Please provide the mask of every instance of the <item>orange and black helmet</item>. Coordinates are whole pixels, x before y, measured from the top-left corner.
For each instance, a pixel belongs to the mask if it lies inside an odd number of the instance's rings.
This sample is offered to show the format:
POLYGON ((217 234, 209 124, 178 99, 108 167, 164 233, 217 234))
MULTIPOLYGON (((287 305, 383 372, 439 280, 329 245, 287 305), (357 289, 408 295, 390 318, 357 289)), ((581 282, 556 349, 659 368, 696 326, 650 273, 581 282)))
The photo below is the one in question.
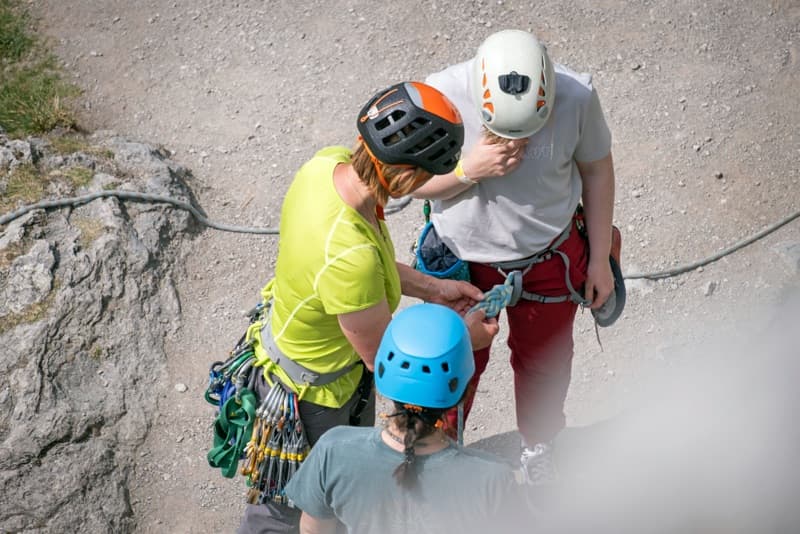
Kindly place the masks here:
POLYGON ((464 137, 463 123, 459 112, 449 99, 436 89, 420 82, 404 82, 392 86, 374 95, 360 112, 357 124, 358 130, 371 153, 383 163, 395 165, 410 165, 421 168, 433 174, 446 174, 454 169, 459 159, 464 137))

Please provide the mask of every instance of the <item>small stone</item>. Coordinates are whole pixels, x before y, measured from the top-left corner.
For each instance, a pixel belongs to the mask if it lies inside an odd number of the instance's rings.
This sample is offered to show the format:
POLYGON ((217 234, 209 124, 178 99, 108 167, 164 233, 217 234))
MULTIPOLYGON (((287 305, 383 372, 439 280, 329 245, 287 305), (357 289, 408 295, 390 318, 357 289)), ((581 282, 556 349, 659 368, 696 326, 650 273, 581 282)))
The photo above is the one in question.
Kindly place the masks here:
POLYGON ((179 443, 181 443, 184 439, 184 437, 183 436, 179 436, 176 438, 176 442, 179 443))
POLYGON ((176 383, 174 387, 175 390, 181 393, 185 393, 188 389, 187 385, 183 383, 176 383))
POLYGON ((706 285, 704 289, 704 296, 708 297, 712 295, 717 287, 717 283, 713 281, 709 281, 706 285))
POLYGON ((697 144, 694 144, 692 147, 692 148, 695 152, 699 152, 701 148, 701 145, 697 144))
POLYGON ((684 103, 688 100, 687 99, 686 97, 682 97, 679 99, 679 103, 684 103))
POLYGON ((641 68, 641 64, 637 63, 633 63, 632 65, 631 63, 631 70, 636 71, 640 69, 641 68))
POLYGON ((722 179, 724 175, 723 174, 722 172, 718 171, 714 173, 715 178, 720 179, 722 179))

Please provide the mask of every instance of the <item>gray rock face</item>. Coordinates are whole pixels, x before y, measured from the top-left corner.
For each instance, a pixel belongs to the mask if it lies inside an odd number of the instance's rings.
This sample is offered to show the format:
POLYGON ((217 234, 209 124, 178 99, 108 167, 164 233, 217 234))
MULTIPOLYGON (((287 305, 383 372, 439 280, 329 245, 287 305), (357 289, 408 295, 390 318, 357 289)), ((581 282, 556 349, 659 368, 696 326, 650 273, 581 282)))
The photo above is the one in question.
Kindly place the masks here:
MULTIPOLYGON (((0 229, 0 242, 0 525, 3 532, 127 532, 135 527, 127 487, 137 454, 156 412, 155 378, 164 370, 163 339, 176 328, 181 306, 173 282, 181 264, 181 241, 196 229, 190 215, 164 204, 121 203, 113 197, 74 208, 31 212, 0 229)), ((41 140, 10 141, 0 133, 0 174, 4 182, 21 163, 36 164, 44 177, 77 165, 91 171, 93 179, 73 192, 74 196, 99 190, 115 179, 120 189, 166 195, 189 201, 190 194, 183 180, 189 172, 166 159, 165 154, 148 146, 109 136, 92 141, 103 149, 64 156, 49 154, 50 146, 41 140)))

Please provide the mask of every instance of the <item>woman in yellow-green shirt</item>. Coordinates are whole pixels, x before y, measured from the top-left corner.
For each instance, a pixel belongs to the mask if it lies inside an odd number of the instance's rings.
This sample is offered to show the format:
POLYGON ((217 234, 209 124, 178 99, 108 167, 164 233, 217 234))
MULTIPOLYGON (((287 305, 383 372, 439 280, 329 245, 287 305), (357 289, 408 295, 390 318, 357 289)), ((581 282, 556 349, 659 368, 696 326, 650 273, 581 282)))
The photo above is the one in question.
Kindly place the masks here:
MULTIPOLYGON (((285 197, 281 214, 279 250, 274 278, 265 289, 264 296, 272 301, 270 320, 261 331, 255 354, 270 380, 276 378, 303 398, 298 408, 311 445, 330 427, 349 424, 351 411, 363 395, 357 393, 362 377, 369 379, 365 407, 359 425, 374 425, 374 393, 371 389, 371 371, 380 341, 402 294, 446 305, 464 314, 483 294, 468 282, 436 279, 395 261, 394 248, 383 218, 383 207, 390 197, 406 196, 434 176, 451 172, 458 162, 464 133, 461 117, 450 101, 434 88, 418 82, 402 82, 374 95, 361 111, 357 120, 359 135, 355 148, 325 147, 299 170, 285 197)), ((280 503, 248 505, 238 533, 293 532, 299 520, 299 512, 280 503)), ((498 330, 497 323, 478 312, 465 316, 473 347, 487 346, 498 330)))

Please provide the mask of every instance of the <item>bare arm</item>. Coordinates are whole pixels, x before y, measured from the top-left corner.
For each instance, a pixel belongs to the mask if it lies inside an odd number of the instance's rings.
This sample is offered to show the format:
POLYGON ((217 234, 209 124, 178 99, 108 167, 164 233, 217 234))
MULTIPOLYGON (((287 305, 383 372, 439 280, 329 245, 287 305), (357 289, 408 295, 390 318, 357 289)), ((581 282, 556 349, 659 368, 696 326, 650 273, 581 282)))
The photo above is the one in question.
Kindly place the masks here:
MULTIPOLYGON (((503 176, 518 166, 522 160, 527 139, 513 140, 500 143, 491 143, 484 134, 478 142, 462 160, 462 166, 465 176, 476 182, 489 178, 503 176)), ((439 200, 449 199, 469 189, 473 184, 465 184, 459 181, 454 172, 448 174, 435 176, 411 194, 416 198, 423 198, 439 200)))
POLYGON ((304 512, 301 515, 299 530, 300 534, 336 534, 337 520, 335 519, 318 519, 304 512))
POLYGON ((343 333, 370 371, 373 370, 376 353, 385 330, 391 319, 391 314, 386 298, 380 303, 365 309, 354 312, 338 315, 338 321, 343 333))
POLYGON ((597 308, 605 302, 613 290, 614 284, 608 258, 610 252, 615 188, 615 181, 612 156, 610 152, 605 158, 589 162, 577 162, 583 184, 582 192, 590 250, 590 257, 586 281, 585 298, 592 301, 592 308, 597 308))

